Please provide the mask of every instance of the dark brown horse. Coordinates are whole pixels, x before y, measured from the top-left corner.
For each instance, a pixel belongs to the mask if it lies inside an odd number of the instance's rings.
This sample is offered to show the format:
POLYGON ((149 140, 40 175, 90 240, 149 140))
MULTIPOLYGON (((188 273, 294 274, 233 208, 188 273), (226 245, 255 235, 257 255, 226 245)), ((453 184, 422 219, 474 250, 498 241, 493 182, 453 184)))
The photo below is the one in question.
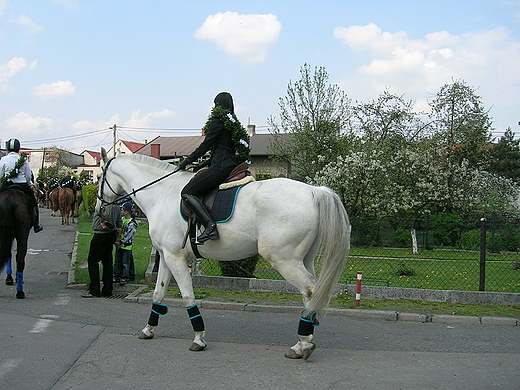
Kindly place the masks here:
POLYGON ((64 224, 69 225, 70 223, 70 217, 72 217, 72 223, 74 223, 74 205, 75 201, 74 192, 71 188, 64 187, 59 190, 58 200, 60 213, 62 221, 61 224, 64 225, 64 224))
MULTIPOLYGON (((23 191, 11 188, 0 193, 0 272, 11 260, 11 250, 13 241, 16 239, 17 246, 16 255, 16 297, 20 299, 26 298, 23 289, 23 273, 25 266, 25 258, 27 250, 27 243, 30 230, 34 223, 33 201, 23 191)), ((9 272, 5 284, 13 284, 12 277, 9 272)))

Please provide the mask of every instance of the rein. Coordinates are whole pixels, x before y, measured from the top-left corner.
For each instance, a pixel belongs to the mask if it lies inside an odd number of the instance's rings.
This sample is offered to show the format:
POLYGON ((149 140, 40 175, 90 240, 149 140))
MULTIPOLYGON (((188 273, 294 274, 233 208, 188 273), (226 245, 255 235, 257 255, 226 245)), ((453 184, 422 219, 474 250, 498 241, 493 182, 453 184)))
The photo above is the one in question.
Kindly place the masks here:
POLYGON ((138 192, 176 173, 182 169, 177 168, 173 171, 158 178, 149 183, 146 184, 136 189, 132 189, 131 193, 120 194, 115 191, 107 180, 106 176, 109 166, 116 157, 111 157, 107 162, 103 168, 103 176, 101 184, 101 192, 100 190, 101 196, 96 194, 97 199, 99 199, 103 205, 107 206, 111 205, 116 204, 119 199, 128 195, 133 196, 138 192), (119 198, 111 202, 107 202, 107 201, 103 199, 104 189, 105 182, 108 187, 113 193, 115 195, 119 198))

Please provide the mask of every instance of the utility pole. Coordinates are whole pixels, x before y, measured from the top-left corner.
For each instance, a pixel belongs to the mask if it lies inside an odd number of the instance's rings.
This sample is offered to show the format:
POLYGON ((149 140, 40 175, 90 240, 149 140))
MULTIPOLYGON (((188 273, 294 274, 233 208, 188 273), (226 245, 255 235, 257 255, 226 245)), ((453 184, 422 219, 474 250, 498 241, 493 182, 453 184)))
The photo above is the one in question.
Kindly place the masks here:
POLYGON ((113 157, 115 157, 116 151, 116 140, 117 126, 115 123, 112 128, 111 126, 110 129, 113 129, 113 157))

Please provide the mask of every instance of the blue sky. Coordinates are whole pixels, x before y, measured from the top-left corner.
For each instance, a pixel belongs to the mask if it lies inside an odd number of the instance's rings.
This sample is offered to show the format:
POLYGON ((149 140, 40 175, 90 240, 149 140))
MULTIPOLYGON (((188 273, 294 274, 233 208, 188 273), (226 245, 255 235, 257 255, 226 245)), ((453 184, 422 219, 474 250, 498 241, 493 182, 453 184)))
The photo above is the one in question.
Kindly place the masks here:
POLYGON ((460 78, 477 90, 494 121, 495 135, 500 136, 508 126, 520 134, 520 0, 396 1, 366 0, 274 1, 74 0, 0 0, 0 140, 18 137, 24 147, 36 148, 55 145, 77 153, 111 147, 112 133, 108 128, 114 124, 121 128, 117 138, 139 142, 159 136, 198 134, 212 106, 214 96, 221 91, 229 91, 235 99, 236 112, 243 124, 257 124, 259 132, 266 131, 267 118, 279 116, 278 98, 285 97, 288 83, 299 79, 301 65, 324 66, 332 83, 339 85, 353 101, 374 100, 385 89, 414 100, 418 110, 427 110, 427 100, 445 83, 460 78))

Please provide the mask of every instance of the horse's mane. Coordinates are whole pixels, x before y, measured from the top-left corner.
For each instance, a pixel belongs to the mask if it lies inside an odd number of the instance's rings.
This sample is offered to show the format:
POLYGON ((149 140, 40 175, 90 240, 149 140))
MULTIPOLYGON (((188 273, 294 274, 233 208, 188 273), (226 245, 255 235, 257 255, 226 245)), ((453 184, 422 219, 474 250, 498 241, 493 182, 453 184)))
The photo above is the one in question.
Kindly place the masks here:
POLYGON ((151 168, 155 168, 162 169, 168 171, 172 171, 177 168, 176 166, 152 157, 144 155, 134 154, 118 154, 115 159, 123 159, 132 161, 140 164, 144 164, 150 166, 151 168))

